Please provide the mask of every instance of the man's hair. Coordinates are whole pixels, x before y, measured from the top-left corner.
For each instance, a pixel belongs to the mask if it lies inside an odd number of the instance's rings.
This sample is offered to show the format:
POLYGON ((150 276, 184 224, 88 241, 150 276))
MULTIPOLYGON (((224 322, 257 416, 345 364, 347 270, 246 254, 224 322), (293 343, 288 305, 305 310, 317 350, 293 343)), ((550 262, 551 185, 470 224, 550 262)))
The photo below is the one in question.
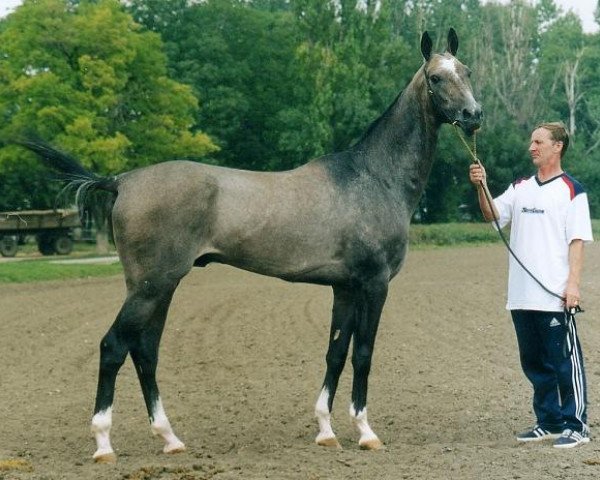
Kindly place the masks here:
POLYGON ((562 158, 567 150, 569 145, 569 135, 564 124, 561 122, 544 122, 537 125, 536 129, 542 128, 549 131, 554 142, 562 142, 561 157, 562 158))

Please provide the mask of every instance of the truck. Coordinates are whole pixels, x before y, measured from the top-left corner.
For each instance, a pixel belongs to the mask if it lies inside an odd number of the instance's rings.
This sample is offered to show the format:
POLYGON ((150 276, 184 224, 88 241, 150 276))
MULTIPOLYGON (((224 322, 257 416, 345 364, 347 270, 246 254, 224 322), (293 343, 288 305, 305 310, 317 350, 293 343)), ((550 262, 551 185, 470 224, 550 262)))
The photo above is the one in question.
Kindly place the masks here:
POLYGON ((74 209, 55 209, 53 210, 39 210, 0 212, 0 254, 5 257, 12 257, 16 255, 20 244, 24 241, 25 237, 31 235, 35 236, 39 252, 45 255, 68 255, 73 250, 73 243, 74 229, 82 227, 78 211, 74 209))

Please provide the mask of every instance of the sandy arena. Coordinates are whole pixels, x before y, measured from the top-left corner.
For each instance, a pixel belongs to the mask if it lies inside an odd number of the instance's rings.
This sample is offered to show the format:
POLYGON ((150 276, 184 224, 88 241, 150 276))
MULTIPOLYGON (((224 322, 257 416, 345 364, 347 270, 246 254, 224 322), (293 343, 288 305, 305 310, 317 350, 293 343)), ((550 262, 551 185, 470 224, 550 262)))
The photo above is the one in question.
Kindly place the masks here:
POLYGON ((385 452, 362 452, 348 414, 351 378, 350 361, 342 376, 333 414, 333 425, 344 450, 329 450, 314 445, 317 426, 313 411, 324 374, 332 298, 330 288, 308 285, 295 285, 217 265, 194 270, 177 289, 163 338, 158 375, 162 398, 176 434, 187 444, 187 452, 172 456, 161 454, 162 442, 151 435, 139 385, 130 359, 118 375, 112 441, 118 457, 117 465, 95 465, 91 458, 95 446, 89 430, 96 387, 100 340, 113 321, 125 295, 122 277, 1 286, 0 294, 0 479, 198 480, 263 479, 335 480, 356 479, 490 480, 499 479, 600 479, 600 269, 600 244, 587 247, 582 296, 585 313, 577 317, 587 368, 592 443, 574 450, 560 451, 548 444, 518 445, 513 434, 533 424, 530 387, 521 372, 511 320, 504 309, 507 255, 500 245, 410 251, 403 272, 392 282, 375 349, 368 404, 370 424, 386 446, 385 452))

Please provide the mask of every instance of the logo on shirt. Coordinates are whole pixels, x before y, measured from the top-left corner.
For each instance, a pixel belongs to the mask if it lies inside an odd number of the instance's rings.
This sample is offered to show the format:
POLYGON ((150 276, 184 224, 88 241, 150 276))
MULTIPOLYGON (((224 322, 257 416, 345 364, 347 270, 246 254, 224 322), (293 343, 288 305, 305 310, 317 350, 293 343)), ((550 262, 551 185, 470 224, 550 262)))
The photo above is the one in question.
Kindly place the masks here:
POLYGON ((552 327, 560 326, 561 325, 559 321, 555 318, 553 318, 550 323, 549 326, 552 327))
POLYGON ((545 210, 536 208, 531 208, 523 207, 521 211, 521 213, 536 214, 544 214, 545 212, 545 210))

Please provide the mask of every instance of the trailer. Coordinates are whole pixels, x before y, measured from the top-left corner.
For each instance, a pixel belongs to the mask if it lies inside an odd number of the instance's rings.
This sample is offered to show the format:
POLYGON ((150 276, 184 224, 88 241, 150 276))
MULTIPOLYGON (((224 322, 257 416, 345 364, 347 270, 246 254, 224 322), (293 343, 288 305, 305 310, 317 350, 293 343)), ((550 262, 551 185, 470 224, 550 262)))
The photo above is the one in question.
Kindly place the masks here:
POLYGON ((16 255, 19 244, 27 235, 35 235, 38 249, 44 255, 68 255, 73 250, 73 239, 74 229, 82 226, 80 220, 78 210, 57 209, 55 210, 39 210, 4 212, 0 212, 0 254, 5 257, 12 257, 16 255))

